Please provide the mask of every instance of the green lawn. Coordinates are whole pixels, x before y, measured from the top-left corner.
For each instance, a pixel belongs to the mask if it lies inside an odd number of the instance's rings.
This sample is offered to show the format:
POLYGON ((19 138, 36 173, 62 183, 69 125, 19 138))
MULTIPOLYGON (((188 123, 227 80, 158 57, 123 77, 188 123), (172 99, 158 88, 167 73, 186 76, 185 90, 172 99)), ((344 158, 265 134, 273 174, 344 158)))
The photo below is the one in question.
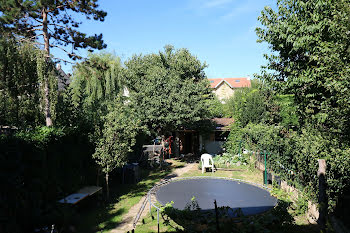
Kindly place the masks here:
POLYGON ((204 176, 223 177, 227 177, 231 178, 240 179, 252 182, 254 183, 263 184, 263 177, 262 172, 259 171, 255 169, 252 169, 247 166, 236 166, 238 167, 233 167, 231 171, 220 170, 220 169, 213 173, 211 172, 206 172, 202 174, 202 171, 198 169, 194 170, 188 172, 183 175, 184 177, 199 176, 204 176))
POLYGON ((141 199, 149 190, 152 187, 161 179, 171 172, 173 169, 181 167, 185 164, 179 161, 174 161, 166 170, 142 171, 142 175, 143 179, 137 184, 131 185, 120 185, 111 188, 111 197, 110 203, 105 206, 95 208, 87 208, 84 212, 80 211, 77 223, 75 224, 76 232, 86 233, 93 232, 107 232, 115 228, 123 220, 123 215, 127 213, 132 206, 138 203, 141 199))

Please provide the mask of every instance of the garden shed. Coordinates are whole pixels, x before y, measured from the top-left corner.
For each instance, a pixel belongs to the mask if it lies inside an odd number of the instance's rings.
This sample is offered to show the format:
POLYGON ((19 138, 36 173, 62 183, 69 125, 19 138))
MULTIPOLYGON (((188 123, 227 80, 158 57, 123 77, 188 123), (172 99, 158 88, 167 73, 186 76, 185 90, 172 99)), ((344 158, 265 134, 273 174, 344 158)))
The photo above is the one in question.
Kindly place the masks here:
POLYGON ((179 140, 177 143, 175 139, 175 144, 174 146, 179 148, 178 150, 179 154, 199 154, 205 152, 212 154, 218 154, 223 152, 223 145, 227 138, 229 134, 230 129, 230 125, 234 122, 233 118, 212 118, 211 122, 213 126, 211 131, 208 133, 202 133, 197 129, 184 129, 176 131, 176 136, 179 140))

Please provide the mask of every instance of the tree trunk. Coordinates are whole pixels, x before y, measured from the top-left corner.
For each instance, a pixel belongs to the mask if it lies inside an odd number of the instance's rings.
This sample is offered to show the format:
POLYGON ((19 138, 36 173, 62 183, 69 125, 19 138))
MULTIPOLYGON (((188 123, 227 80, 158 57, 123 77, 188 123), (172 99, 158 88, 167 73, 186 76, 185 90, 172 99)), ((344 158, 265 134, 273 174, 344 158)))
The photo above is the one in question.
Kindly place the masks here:
POLYGON ((319 212, 318 224, 320 225, 321 230, 325 231, 326 227, 327 218, 328 206, 328 199, 326 191, 327 190, 326 177, 326 171, 327 167, 325 159, 320 159, 318 160, 319 166, 318 173, 317 173, 319 181, 319 192, 318 196, 319 212))
MULTIPOLYGON (((50 107, 51 105, 49 97, 49 83, 48 74, 43 74, 44 80, 43 79, 44 91, 44 100, 45 104, 44 108, 44 112, 46 120, 46 126, 50 127, 51 126, 53 125, 51 115, 51 111, 50 107)), ((49 37, 47 25, 47 13, 45 8, 42 9, 43 25, 42 24, 43 28, 44 46, 46 55, 46 62, 49 62, 50 56, 50 52, 49 37)))
POLYGON ((107 172, 105 177, 106 181, 106 189, 107 199, 109 202, 109 175, 107 172))

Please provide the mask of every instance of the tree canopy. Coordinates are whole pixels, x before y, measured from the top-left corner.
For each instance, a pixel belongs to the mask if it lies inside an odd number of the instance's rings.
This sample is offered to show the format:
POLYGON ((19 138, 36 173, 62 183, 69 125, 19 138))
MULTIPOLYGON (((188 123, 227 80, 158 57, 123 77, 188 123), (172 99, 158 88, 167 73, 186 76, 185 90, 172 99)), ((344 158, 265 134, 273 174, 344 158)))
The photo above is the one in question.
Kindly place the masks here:
POLYGON ((0 125, 21 126, 31 126, 33 127, 42 124, 44 119, 41 113, 40 104, 42 97, 41 88, 39 84, 41 79, 38 70, 39 61, 42 57, 41 51, 28 43, 19 44, 14 40, 2 37, 0 37, 0 125))
MULTIPOLYGON (((46 63, 49 63, 51 58, 50 53, 50 48, 57 48, 63 50, 68 56, 74 60, 81 57, 74 52, 79 48, 100 49, 107 48, 102 39, 102 34, 93 36, 89 36, 77 30, 81 23, 74 18, 74 13, 80 13, 86 16, 87 19, 91 19, 103 21, 107 13, 101 10, 97 10, 98 7, 97 0, 80 1, 70 0, 51 1, 47 0, 39 1, 26 0, 22 1, 2 0, 0 6, 0 32, 16 38, 21 41, 23 40, 34 42, 37 46, 44 47, 46 63), (66 46, 71 45, 71 52, 66 46)), ((44 102, 43 109, 45 115, 47 127, 53 125, 51 108, 49 78, 47 74, 53 71, 49 65, 43 69, 39 70, 43 78, 41 82, 43 85, 44 94, 43 98, 44 102)))
MULTIPOLYGON (((70 96, 72 105, 71 107, 78 117, 81 123, 87 125, 95 130, 93 140, 94 141, 100 136, 105 120, 104 118, 110 110, 108 107, 114 104, 118 95, 122 93, 125 83, 123 74, 124 72, 119 58, 111 54, 105 53, 100 53, 98 54, 89 54, 87 59, 84 61, 75 65, 73 69, 73 74, 72 81, 70 85, 70 96)), ((75 122, 75 124, 79 124, 79 122, 75 122)))
POLYGON ((28 0, 22 1, 14 0, 16 1, 2 0, 0 7, 1 14, 0 19, 1 33, 7 33, 22 36, 29 40, 35 40, 41 37, 43 38, 45 49, 49 55, 49 48, 70 45, 73 47, 71 53, 63 47, 59 47, 65 50, 70 57, 74 59, 80 57, 73 51, 79 48, 84 48, 101 49, 106 47, 102 39, 102 34, 92 36, 88 36, 84 33, 78 31, 78 27, 82 23, 73 17, 74 13, 80 13, 86 16, 87 19, 91 19, 103 21, 107 13, 98 9, 97 0, 79 1, 66 0, 54 1, 36 1, 28 0))
POLYGON ((350 8, 347 0, 320 1, 316 0, 279 0, 277 4, 278 12, 266 7, 259 19, 263 26, 257 29, 257 34, 260 42, 267 42, 273 53, 266 56, 268 62, 265 71, 261 77, 277 91, 284 94, 294 94, 295 99, 301 124, 310 123, 314 124, 326 131, 338 134, 343 137, 349 137, 350 124, 348 117, 350 110, 349 106, 350 100, 350 83, 348 78, 350 73, 349 65, 350 57, 350 39, 348 35, 350 30, 349 22, 350 8))
POLYGON ((126 62, 126 66, 127 70, 126 74, 128 87, 130 90, 130 99, 132 104, 139 117, 150 130, 157 131, 170 131, 180 127, 187 127, 209 116, 208 107, 210 103, 206 100, 212 97, 204 71, 206 64, 203 64, 186 49, 175 50, 172 46, 166 46, 164 50, 156 54, 134 56, 126 62))
POLYGON ((128 154, 132 152, 132 148, 136 143, 136 137, 144 128, 141 121, 136 117, 134 110, 129 107, 129 105, 124 104, 122 100, 118 98, 114 103, 106 117, 102 134, 97 143, 96 149, 93 157, 98 165, 102 168, 102 171, 106 174, 107 194, 109 198, 108 176, 117 167, 122 167, 128 160, 128 154))

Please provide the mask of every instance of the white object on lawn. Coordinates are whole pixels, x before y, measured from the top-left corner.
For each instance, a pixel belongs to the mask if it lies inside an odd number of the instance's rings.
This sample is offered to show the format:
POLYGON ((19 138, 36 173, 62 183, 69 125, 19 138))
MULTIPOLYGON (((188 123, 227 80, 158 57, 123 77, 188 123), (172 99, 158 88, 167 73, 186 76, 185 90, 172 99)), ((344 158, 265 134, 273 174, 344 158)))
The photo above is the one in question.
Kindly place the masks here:
POLYGON ((212 155, 208 154, 207 155, 206 153, 201 155, 202 169, 202 173, 204 173, 204 170, 207 168, 211 168, 212 172, 214 172, 214 163, 212 157, 212 155))
POLYGON ((94 186, 87 186, 70 195, 58 201, 59 202, 61 203, 76 204, 80 201, 87 197, 92 195, 98 192, 102 189, 102 187, 94 186))

